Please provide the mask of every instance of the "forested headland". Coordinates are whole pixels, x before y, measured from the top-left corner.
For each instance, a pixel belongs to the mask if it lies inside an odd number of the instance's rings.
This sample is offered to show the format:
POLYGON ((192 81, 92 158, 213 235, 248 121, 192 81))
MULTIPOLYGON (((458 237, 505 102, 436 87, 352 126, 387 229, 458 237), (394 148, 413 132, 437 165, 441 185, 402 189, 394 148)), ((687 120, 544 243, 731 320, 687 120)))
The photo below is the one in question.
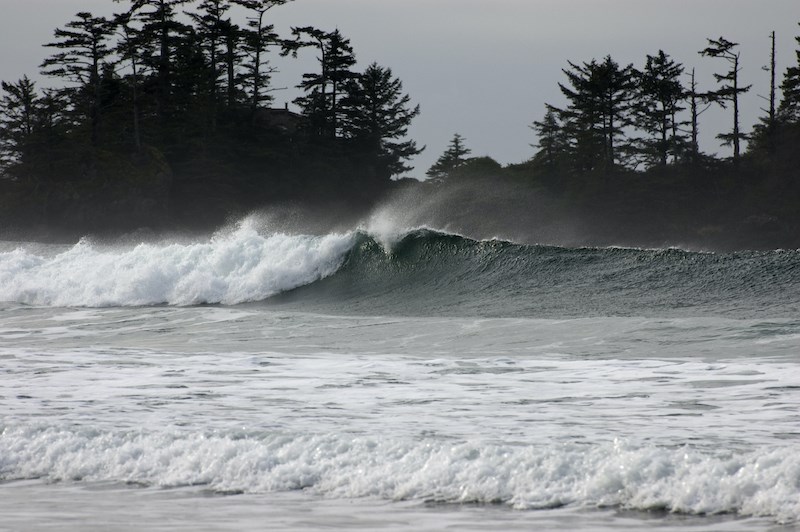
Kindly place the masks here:
POLYGON ((800 247, 800 36, 793 66, 776 73, 774 52, 764 55, 770 82, 757 89, 764 99, 763 118, 750 132, 740 122, 740 96, 754 87, 742 85, 739 45, 721 36, 700 44, 695 61, 710 61, 717 66, 715 86, 699 87, 693 70, 660 49, 643 57, 641 65, 619 65, 611 56, 567 63, 559 84, 565 103, 547 106, 532 126, 536 140, 530 160, 504 167, 488 156, 473 157, 467 140, 457 134, 422 182, 404 178, 421 148, 407 133, 420 108, 387 65, 358 65, 353 45, 341 31, 300 26, 281 36, 270 22, 270 12, 293 0, 117 0, 121 13, 109 18, 80 13, 55 31, 39 71, 53 81, 52 88, 38 86, 28 78, 3 82, 0 94, 0 221, 5 233, 122 232, 142 227, 210 229, 230 218, 269 205, 293 204, 363 213, 396 192, 449 198, 449 208, 477 220, 541 207, 541 201, 525 206, 529 198, 546 198, 547 208, 537 216, 516 218, 518 224, 580 220, 588 233, 584 244, 668 245, 717 243, 724 248, 800 247), (316 69, 295 81, 302 94, 289 106, 275 106, 272 58, 314 56, 316 69), (712 106, 722 106, 730 116, 730 129, 717 135, 730 157, 703 154, 698 143, 703 113, 712 106), (486 190, 515 190, 501 201, 486 190))
MULTIPOLYGON (((528 161, 503 167, 489 157, 472 157, 466 140, 456 133, 447 149, 427 173, 435 183, 466 179, 483 180, 489 175, 534 186, 551 200, 544 206, 562 220, 577 220, 585 237, 572 240, 593 246, 615 244, 648 246, 685 245, 710 249, 800 248, 800 36, 793 64, 783 73, 775 72, 775 34, 772 34, 772 51, 765 56, 768 83, 763 89, 763 116, 751 131, 745 131, 740 121, 740 96, 754 88, 742 84, 739 45, 722 37, 711 39, 697 52, 700 60, 717 62, 716 86, 700 88, 694 72, 661 50, 643 58, 643 66, 620 65, 611 57, 568 63, 559 86, 567 105, 546 105, 541 118, 530 125, 538 137, 535 155, 528 161), (712 156, 701 151, 698 141, 703 112, 716 105, 729 112, 730 129, 717 134, 718 141, 730 151, 730 157, 712 156)), ((536 223, 547 223, 540 216, 536 223)))
POLYGON ((213 227, 228 217, 267 204, 284 201, 335 202, 364 206, 392 186, 392 177, 407 171, 406 161, 420 151, 414 141, 404 139, 409 123, 419 112, 389 68, 374 64, 358 69, 352 45, 338 30, 328 31, 311 27, 293 27, 291 35, 279 36, 269 22, 270 11, 289 0, 134 0, 120 3, 123 11, 111 19, 80 13, 55 31, 53 41, 44 45, 53 52, 39 67, 42 73, 54 79, 57 88, 41 90, 26 77, 15 82, 3 82, 0 109, 2 220, 8 225, 58 227, 80 231, 164 226, 213 227), (301 112, 273 106, 270 57, 315 54, 318 69, 297 80, 304 94, 294 102, 301 112), (243 18, 237 23, 230 15, 234 7, 243 18))

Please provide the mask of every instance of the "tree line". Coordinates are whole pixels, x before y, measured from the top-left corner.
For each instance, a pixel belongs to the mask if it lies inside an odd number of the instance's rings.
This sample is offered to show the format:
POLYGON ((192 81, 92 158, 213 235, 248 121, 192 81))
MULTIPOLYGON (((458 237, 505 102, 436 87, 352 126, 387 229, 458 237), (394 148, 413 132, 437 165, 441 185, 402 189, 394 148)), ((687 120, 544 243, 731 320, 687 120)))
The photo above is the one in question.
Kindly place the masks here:
POLYGON ((800 246, 800 48, 778 85, 775 55, 775 32, 766 69, 770 80, 760 121, 747 133, 740 122, 740 98, 753 87, 742 83, 739 44, 723 37, 709 39, 698 55, 718 64, 714 87, 700 89, 694 72, 662 50, 645 57, 643 66, 621 65, 610 56, 583 62, 569 62, 559 86, 564 105, 546 104, 544 116, 530 125, 537 137, 535 155, 528 161, 503 167, 489 157, 469 157, 470 151, 463 136, 456 134, 444 152, 426 173, 432 182, 445 186, 488 175, 541 188, 558 199, 578 218, 591 219, 594 227, 606 226, 607 235, 636 233, 636 241, 645 241, 644 233, 681 234, 688 240, 698 233, 722 233, 757 234, 765 239, 758 247, 771 245, 800 246), (720 142, 731 149, 731 156, 722 158, 703 153, 698 143, 701 115, 712 106, 719 106, 728 112, 730 128, 716 135, 720 142))
MULTIPOLYGON (((116 0, 122 11, 108 19, 83 12, 56 30, 40 72, 56 81, 54 88, 41 89, 27 77, 3 84, 0 93, 0 223, 70 225, 79 230, 101 226, 126 228, 167 223, 213 227, 227 216, 273 202, 293 201, 337 203, 349 209, 366 208, 399 185, 395 178, 410 170, 409 161, 423 149, 407 136, 410 124, 420 112, 390 68, 374 63, 359 69, 352 43, 340 31, 304 26, 280 36, 270 21, 271 11, 293 0, 116 0), (297 80, 299 114, 274 105, 274 58, 315 57, 315 68, 297 80)), ((717 63, 716 86, 701 90, 692 71, 661 50, 645 58, 643 66, 621 65, 611 57, 568 63, 560 88, 565 104, 546 104, 544 116, 531 125, 538 137, 532 159, 504 167, 487 156, 473 158, 464 138, 456 134, 419 188, 445 187, 464 178, 501 178, 515 186, 544 190, 562 202, 563 210, 609 224, 609 231, 635 227, 700 227, 699 231, 714 233, 743 221, 800 237, 800 51, 778 87, 773 32, 769 90, 763 117, 750 133, 743 130, 739 120, 740 96, 753 88, 742 84, 739 45, 725 38, 710 39, 698 54, 717 63), (725 160, 701 152, 698 142, 701 115, 715 104, 729 111, 731 128, 717 136, 733 150, 725 160)))
POLYGON ((390 68, 373 63, 359 70, 352 44, 341 32, 309 27, 293 27, 290 35, 280 36, 269 21, 270 11, 292 0, 115 0, 123 10, 109 19, 82 12, 55 32, 53 41, 44 45, 54 52, 40 65, 41 72, 57 81, 55 88, 40 89, 27 76, 15 82, 3 82, 0 104, 0 182, 8 196, 25 196, 45 221, 92 208, 99 213, 104 204, 126 203, 129 208, 156 212, 143 203, 157 203, 159 212, 181 211, 189 218, 286 199, 368 198, 391 186, 391 178, 408 170, 408 160, 422 150, 406 136, 410 123, 420 112, 390 68), (294 101, 301 112, 272 108, 276 88, 271 79, 276 70, 270 59, 315 54, 317 68, 297 81, 303 94, 294 101))
MULTIPOLYGON (((708 46, 699 52, 702 56, 724 60, 728 68, 714 74, 718 87, 703 91, 698 89, 694 68, 688 73, 685 67, 662 50, 647 56, 642 70, 631 64, 622 66, 610 56, 581 63, 568 62, 569 68, 562 69, 567 81, 558 85, 567 102, 563 107, 547 104, 545 116, 531 125, 538 138, 534 160, 544 169, 583 173, 607 174, 622 170, 644 170, 676 164, 697 163, 710 157, 699 149, 699 116, 714 104, 731 111, 731 130, 718 134, 717 138, 733 150, 731 161, 735 166, 742 159, 742 142, 751 141, 751 150, 763 149, 783 127, 797 124, 800 119, 800 49, 797 64, 787 69, 780 87, 783 96, 778 106, 775 79, 775 36, 773 31, 770 66, 764 68, 770 72, 772 81, 768 96, 769 108, 750 134, 744 132, 740 122, 740 96, 750 91, 753 85, 742 86, 739 77, 741 70, 738 44, 723 37, 708 40, 708 46)), ((448 147, 426 174, 433 179, 440 179, 465 162, 469 151, 461 134, 455 134, 448 147)))

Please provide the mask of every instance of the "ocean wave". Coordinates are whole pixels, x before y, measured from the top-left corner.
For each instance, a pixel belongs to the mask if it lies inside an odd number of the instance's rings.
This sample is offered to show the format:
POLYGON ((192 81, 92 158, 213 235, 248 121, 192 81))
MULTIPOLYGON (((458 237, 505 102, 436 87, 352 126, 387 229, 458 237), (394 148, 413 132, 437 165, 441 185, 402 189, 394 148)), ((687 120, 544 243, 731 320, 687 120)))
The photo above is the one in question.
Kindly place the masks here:
POLYGON ((627 248, 569 248, 521 245, 502 240, 478 240, 425 228, 393 230, 382 227, 316 236, 279 233, 260 234, 251 224, 243 223, 236 229, 196 243, 149 243, 136 246, 99 246, 86 241, 48 256, 27 251, 24 247, 0 254, 0 300, 43 306, 111 306, 233 304, 269 300, 270 304, 291 306, 301 311, 406 315, 447 315, 495 317, 660 316, 793 317, 800 311, 800 252, 743 252, 728 254, 698 253, 674 249, 646 250, 627 248))
POLYGON ((567 505, 586 507, 614 506, 642 510, 662 510, 690 514, 733 513, 744 516, 767 516, 781 522, 796 522, 800 517, 797 486, 800 481, 800 449, 796 446, 761 449, 749 452, 706 451, 690 448, 636 447, 620 441, 587 445, 560 445, 546 448, 424 439, 398 441, 380 437, 339 435, 245 434, 81 431, 74 429, 7 427, 0 434, 0 477, 4 480, 40 478, 52 481, 113 481, 164 487, 203 485, 220 492, 262 493, 302 489, 328 497, 435 501, 445 503, 502 503, 518 509, 552 508, 567 505))
POLYGON ((673 249, 649 250, 626 248, 572 248, 522 245, 499 239, 477 241, 458 235, 423 228, 409 230, 396 237, 361 235, 337 274, 277 297, 274 302, 288 302, 300 308, 327 311, 333 307, 375 314, 479 316, 484 317, 695 316, 755 317, 794 317, 800 310, 800 252, 744 252, 728 254, 710 254, 673 249))

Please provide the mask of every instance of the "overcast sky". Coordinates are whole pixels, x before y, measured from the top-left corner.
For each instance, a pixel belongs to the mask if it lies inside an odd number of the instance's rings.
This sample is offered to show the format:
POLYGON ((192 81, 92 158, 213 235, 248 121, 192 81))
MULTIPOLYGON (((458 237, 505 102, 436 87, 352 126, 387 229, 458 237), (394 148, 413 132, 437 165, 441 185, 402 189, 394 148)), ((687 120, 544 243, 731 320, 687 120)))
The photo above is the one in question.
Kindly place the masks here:
MULTIPOLYGON (((662 49, 689 68, 696 67, 701 89, 713 89, 713 72, 727 68, 723 61, 700 57, 697 51, 706 46, 706 38, 723 36, 740 44, 744 80, 755 85, 743 101, 742 118, 748 130, 766 104, 757 95, 768 95, 769 79, 761 67, 769 62, 769 33, 776 30, 779 74, 795 61, 796 35, 800 34, 800 0, 298 0, 269 12, 278 31, 288 37, 291 26, 312 25, 328 30, 338 28, 351 40, 361 67, 375 61, 392 69, 422 111, 411 131, 411 136, 428 149, 416 159, 413 174, 420 177, 441 153, 455 132, 464 136, 474 155, 490 155, 502 163, 520 162, 532 156, 535 137, 528 126, 543 115, 545 101, 557 105, 564 103, 557 86, 568 60, 579 62, 611 55, 618 63, 642 66, 646 55, 662 49)), ((124 6, 108 0, 0 0, 0 79, 10 81, 27 74, 46 86, 50 81, 39 78, 37 66, 49 52, 40 45, 51 39, 53 28, 61 26, 81 10, 107 16, 124 6)), ((718 147, 713 135, 731 126, 728 112, 712 110, 701 117, 702 149, 727 154, 729 150, 718 147)), ((294 86, 304 71, 312 71, 314 56, 310 52, 298 62, 275 61, 282 71, 274 77, 275 86, 294 86)), ((293 99, 297 92, 290 90, 275 92, 277 106, 293 99)))

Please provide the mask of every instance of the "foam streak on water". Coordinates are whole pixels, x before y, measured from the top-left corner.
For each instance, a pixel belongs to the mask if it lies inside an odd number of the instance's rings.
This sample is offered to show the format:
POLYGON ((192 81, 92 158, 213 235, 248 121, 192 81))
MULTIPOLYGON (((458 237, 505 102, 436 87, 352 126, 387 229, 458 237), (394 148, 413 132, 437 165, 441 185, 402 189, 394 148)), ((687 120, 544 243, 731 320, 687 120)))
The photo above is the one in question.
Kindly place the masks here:
POLYGON ((790 522, 800 517, 797 488, 800 477, 800 379, 792 356, 798 348, 797 323, 783 321, 606 319, 564 320, 341 318, 248 309, 193 308, 64 310, 13 307, 5 309, 9 327, 0 331, 1 389, 0 477, 7 480, 36 478, 91 483, 124 483, 171 488, 201 485, 216 492, 262 494, 298 490, 329 498, 498 503, 521 510, 558 507, 585 508, 612 506, 702 514, 736 513, 790 522))

